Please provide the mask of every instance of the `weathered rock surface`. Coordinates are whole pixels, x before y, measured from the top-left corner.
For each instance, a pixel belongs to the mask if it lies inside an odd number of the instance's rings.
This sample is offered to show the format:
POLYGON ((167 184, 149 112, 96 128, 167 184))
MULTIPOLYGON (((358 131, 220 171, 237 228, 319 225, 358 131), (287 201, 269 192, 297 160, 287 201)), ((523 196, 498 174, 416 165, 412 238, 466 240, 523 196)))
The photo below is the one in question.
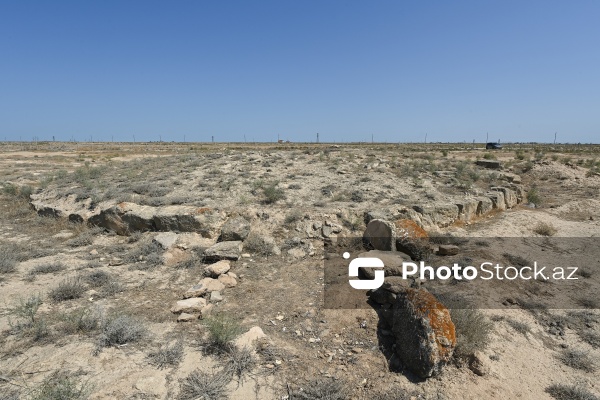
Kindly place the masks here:
POLYGON ((504 199, 504 194, 501 192, 497 191, 496 191, 491 192, 487 193, 487 197, 491 199, 493 204, 493 209, 504 210, 506 209, 506 203, 504 199))
POLYGON ((221 233, 218 239, 219 242, 224 241, 241 241, 245 240, 250 232, 250 224, 244 217, 238 216, 227 220, 221 229, 221 233))
POLYGON ((459 212, 457 204, 438 204, 436 205, 419 205, 413 206, 413 209, 423 215, 430 218, 438 227, 446 227, 450 225, 458 219, 459 212))
POLYGON ((470 358, 469 363, 469 367, 471 371, 480 376, 484 376, 489 374, 491 370, 491 363, 489 357, 480 351, 475 351, 470 358))
POLYGON ((468 199, 456 204, 458 208, 458 220, 466 222, 470 221, 477 216, 478 207, 480 202, 476 199, 468 199))
POLYGON ((226 288, 231 288, 237 286, 237 280, 232 276, 228 274, 227 275, 223 275, 219 276, 218 281, 222 283, 225 287, 226 288))
POLYGON ((500 161, 496 160, 476 160, 476 165, 486 168, 493 169, 502 169, 502 165, 500 161))
POLYGON ((426 260, 431 253, 431 247, 428 240, 427 232, 424 230, 413 221, 408 219, 399 219, 394 224, 396 236, 395 239, 395 246, 396 250, 403 252, 414 260, 426 260))
POLYGON ((224 284, 216 279, 210 278, 204 278, 196 285, 195 285, 186 291, 183 296, 185 298, 196 297, 200 297, 205 295, 213 291, 221 291, 225 289, 224 284))
POLYGON ((369 222, 363 235, 363 240, 367 246, 369 246, 376 250, 391 251, 395 251, 395 231, 392 223, 384 220, 374 219, 369 222))
POLYGON ((441 256, 450 256, 455 255, 459 253, 459 247, 455 245, 445 244, 439 245, 439 246, 437 254, 441 256))
POLYGON ((177 322, 187 322, 192 321, 199 318, 196 315, 187 313, 184 312, 179 315, 177 319, 177 322))
POLYGON ((144 206, 133 203, 124 202, 103 210, 99 214, 92 216, 87 220, 90 225, 103 227, 114 231, 120 235, 127 235, 137 231, 157 231, 166 232, 170 231, 179 232, 197 232, 206 237, 211 237, 211 232, 212 228, 210 218, 206 215, 208 210, 191 206, 170 206, 158 207, 144 206))
POLYGON ((477 210, 476 212, 478 216, 484 215, 492 211, 493 207, 493 201, 488 197, 479 197, 476 199, 478 202, 477 210))
POLYGON ((518 202, 516 193, 512 190, 508 188, 504 187, 493 187, 489 190, 500 192, 502 192, 504 196, 505 207, 507 208, 511 208, 517 205, 518 202))
POLYGON ((451 359, 456 343, 456 337, 455 328, 447 308, 443 305, 430 293, 423 289, 406 289, 398 294, 394 307, 392 331, 395 337, 397 354, 404 365, 423 379, 429 377, 439 372, 444 364, 451 359))
POLYGON ((224 260, 232 260, 236 261, 240 258, 242 250, 242 241, 225 241, 223 242, 219 242, 204 251, 204 257, 206 261, 210 262, 224 260))

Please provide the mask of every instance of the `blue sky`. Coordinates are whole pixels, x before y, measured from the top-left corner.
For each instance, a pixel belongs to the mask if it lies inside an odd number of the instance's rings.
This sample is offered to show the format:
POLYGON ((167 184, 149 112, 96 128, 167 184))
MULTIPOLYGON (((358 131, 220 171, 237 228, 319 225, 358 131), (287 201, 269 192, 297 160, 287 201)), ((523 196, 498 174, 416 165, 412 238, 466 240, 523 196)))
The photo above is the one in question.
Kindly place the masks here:
POLYGON ((422 141, 426 133, 429 141, 485 141, 487 131, 491 141, 552 141, 557 131, 559 142, 600 142, 600 2, 596 1, 329 1, 25 1, 0 1, 0 140, 30 139, 85 140, 140 140, 211 141, 244 141, 274 141, 278 137, 295 141, 313 141, 318 131, 322 141, 370 141, 373 133, 376 142, 422 141))

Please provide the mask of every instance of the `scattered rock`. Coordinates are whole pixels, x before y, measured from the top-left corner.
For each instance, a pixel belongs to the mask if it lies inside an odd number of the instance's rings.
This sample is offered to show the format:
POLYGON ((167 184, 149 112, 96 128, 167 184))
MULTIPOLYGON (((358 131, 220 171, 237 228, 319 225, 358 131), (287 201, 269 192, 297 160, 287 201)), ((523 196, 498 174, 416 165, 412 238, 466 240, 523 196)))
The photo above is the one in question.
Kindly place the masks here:
POLYGON ((238 284, 237 283, 236 279, 228 274, 229 275, 223 275, 219 276, 218 281, 222 283, 223 284, 225 288, 231 288, 236 286, 238 284))
POLYGON ((437 254, 441 256, 451 256, 455 255, 459 253, 459 247, 455 245, 439 245, 438 251, 437 254))
POLYGON ((205 250, 204 255, 205 260, 211 262, 211 261, 230 260, 238 260, 240 257, 242 249, 242 241, 222 241, 224 242, 219 242, 205 250))
POLYGON ((395 251, 395 246, 394 242, 395 236, 395 231, 392 224, 384 220, 374 219, 369 222, 363 235, 364 243, 376 250, 391 251, 395 251))
POLYGON ((219 242, 224 241, 241 241, 245 240, 250 232, 250 224, 247 220, 240 216, 238 216, 227 220, 221 229, 221 233, 218 239, 219 242))
POLYGON ((451 359, 456 342, 455 328, 447 308, 442 304, 430 293, 423 289, 407 289, 398 294, 393 313, 393 325, 392 329, 396 342, 396 353, 405 366, 422 378, 427 378, 439 372, 444 364, 451 359))
POLYGON ((243 334, 238 337, 234 342, 237 347, 241 349, 246 348, 252 348, 254 342, 260 339, 268 337, 259 326, 253 326, 250 330, 243 334))
POLYGON ((496 160, 476 160, 476 165, 486 168, 491 169, 502 169, 502 165, 500 161, 496 160))
POLYGON ((192 314, 186 313, 184 312, 179 315, 177 319, 177 322, 187 322, 192 321, 198 318, 197 316, 192 314))
POLYGON ((223 298, 221 294, 220 291, 212 291, 210 294, 210 302, 213 303, 220 302, 224 299, 223 298))
POLYGON ((229 271, 231 267, 230 262, 229 260, 222 260, 212 264, 205 268, 205 275, 206 275, 213 278, 217 278, 221 275, 225 274, 229 271))
POLYGON ((204 278, 196 285, 195 285, 186 291, 183 296, 185 298, 196 297, 200 297, 210 292, 215 291, 221 291, 226 288, 223 283, 216 279, 210 278, 204 278))
POLYGON ((196 313, 201 312, 206 305, 206 300, 202 298, 195 297, 193 298, 189 298, 182 300, 177 301, 176 305, 171 308, 171 312, 176 314, 183 313, 196 313))
POLYGON ((156 235, 153 240, 161 246, 165 250, 169 249, 174 245, 177 240, 178 236, 176 233, 172 232, 161 232, 156 235))
POLYGON ((488 357, 480 351, 475 351, 473 355, 470 358, 469 367, 471 371, 480 376, 484 376, 489 374, 491 370, 491 363, 489 357, 488 357))

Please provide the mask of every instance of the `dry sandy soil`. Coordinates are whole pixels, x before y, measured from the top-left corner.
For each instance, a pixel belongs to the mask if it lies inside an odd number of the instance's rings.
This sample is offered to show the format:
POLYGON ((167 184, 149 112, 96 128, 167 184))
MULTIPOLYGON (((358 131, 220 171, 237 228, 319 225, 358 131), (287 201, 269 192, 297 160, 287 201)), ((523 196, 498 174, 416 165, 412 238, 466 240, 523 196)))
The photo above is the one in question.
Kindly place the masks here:
MULTIPOLYGON (((479 346, 489 369, 482 377, 474 373, 460 356, 444 367, 442 374, 425 380, 416 378, 386 349, 377 312, 368 306, 357 310, 324 309, 324 275, 323 230, 313 228, 324 225, 335 228, 328 238, 363 236, 365 212, 383 210, 390 212, 415 205, 457 202, 485 194, 491 187, 517 182, 533 195, 514 208, 448 226, 422 226, 431 234, 473 238, 540 237, 540 223, 551 228, 553 237, 600 237, 600 146, 508 146, 502 151, 488 151, 469 145, 286 144, 278 145, 148 143, 144 144, 5 143, 0 146, 0 389, 0 399, 55 399, 47 388, 57 382, 86 390, 77 398, 106 399, 185 399, 183 389, 194 371, 210 373, 213 381, 223 382, 222 398, 236 399, 508 399, 595 398, 600 395, 597 377, 600 367, 600 301, 597 292, 575 309, 529 309, 518 303, 504 304, 500 298, 478 311, 492 328, 479 346), (249 343, 254 361, 235 374, 236 351, 211 353, 206 319, 180 322, 170 310, 186 290, 201 280, 206 266, 201 251, 215 243, 223 221, 240 215, 250 222, 252 237, 272 240, 253 246, 245 243, 242 258, 230 264, 238 284, 224 291, 222 300, 214 305, 211 316, 226 315, 239 325, 238 349, 249 343), (152 242, 158 232, 141 232, 126 236, 68 221, 67 213, 78 213, 86 218, 122 201, 153 207, 193 206, 211 211, 212 234, 178 233, 176 244, 163 248, 152 242), (105 326, 120 315, 129 327, 138 322, 144 331, 125 344, 106 341, 105 326), (57 286, 67 278, 80 283, 80 290, 69 299, 52 298, 57 286), (41 216, 29 205, 32 200, 66 211, 62 217, 41 216), (38 295, 41 302, 36 312, 24 316, 14 309, 38 295), (475 166, 475 160, 484 158, 502 161, 501 171, 475 166), (585 397, 561 394, 552 385, 566 385, 585 397), (173 363, 160 366, 152 355, 160 352, 173 363), (252 342, 257 326, 266 336, 252 342), (560 358, 575 349, 567 363, 560 358)), ((580 277, 589 288, 599 287, 600 259, 591 259, 580 277)))

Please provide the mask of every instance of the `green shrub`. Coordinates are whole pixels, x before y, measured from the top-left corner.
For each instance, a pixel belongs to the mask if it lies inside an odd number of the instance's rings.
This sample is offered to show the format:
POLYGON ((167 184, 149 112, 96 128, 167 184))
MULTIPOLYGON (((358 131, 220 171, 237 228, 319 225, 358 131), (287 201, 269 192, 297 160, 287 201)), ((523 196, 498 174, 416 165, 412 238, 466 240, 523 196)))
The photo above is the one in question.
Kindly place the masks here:
POLYGON ((285 194, 283 189, 277 187, 278 181, 262 186, 262 190, 264 198, 264 203, 268 204, 272 204, 276 202, 285 198, 285 194))
POLYGON ((52 263, 48 263, 39 265, 33 268, 29 273, 29 275, 47 274, 51 273, 55 273, 63 270, 66 268, 64 264, 56 262, 52 263))
POLYGON ((122 345, 127 343, 139 341, 147 335, 147 330, 144 324, 139 321, 138 320, 127 315, 114 315, 107 318, 102 325, 102 333, 100 339, 100 343, 102 347, 108 347, 118 345, 122 345))
POLYGON ((182 360, 184 355, 184 347, 183 342, 184 341, 180 340, 171 345, 164 345, 157 349, 149 353, 148 358, 151 364, 155 365, 157 368, 161 369, 165 368, 169 366, 174 367, 178 366, 182 360))
POLYGON ((554 384, 550 386, 544 390, 554 398, 558 400, 599 400, 599 398, 589 391, 584 387, 580 384, 574 385, 554 384))
POLYGON ((82 333, 86 334, 87 333, 93 332, 99 329, 102 315, 98 309, 82 308, 63 314, 61 317, 62 323, 60 328, 65 333, 69 334, 82 333))
POLYGON ((532 187, 527 194, 527 202, 535 204, 537 208, 540 204, 542 204, 542 198, 540 197, 540 193, 536 187, 532 187))
POLYGON ((596 370, 596 366, 594 362, 587 352, 577 349, 565 349, 559 354, 558 359, 566 365, 572 368, 582 370, 586 372, 593 372, 596 370))
POLYGON ((201 371, 196 370, 191 373, 185 378, 180 380, 180 390, 178 398, 180 400, 197 400, 201 399, 208 400, 223 400, 227 399, 227 391, 226 387, 231 380, 229 375, 219 372, 211 374, 201 371))
POLYGON ((80 298, 86 290, 86 288, 81 281, 82 280, 70 278, 64 280, 56 287, 49 292, 49 297, 56 302, 60 302, 75 299, 80 298))
POLYGON ((83 400, 88 398, 91 392, 91 387, 87 382, 83 382, 77 377, 67 373, 61 372, 55 372, 44 380, 38 387, 34 389, 30 397, 31 400, 83 400))
POLYGON ((208 345, 211 350, 222 351, 230 349, 232 342, 241 332, 241 328, 235 319, 225 314, 222 313, 210 316, 203 320, 203 323, 206 327, 209 333, 209 341, 208 345))
POLYGON ((539 222, 534 228, 534 232, 537 234, 544 236, 554 236, 557 232, 557 230, 552 224, 544 222, 539 222))

